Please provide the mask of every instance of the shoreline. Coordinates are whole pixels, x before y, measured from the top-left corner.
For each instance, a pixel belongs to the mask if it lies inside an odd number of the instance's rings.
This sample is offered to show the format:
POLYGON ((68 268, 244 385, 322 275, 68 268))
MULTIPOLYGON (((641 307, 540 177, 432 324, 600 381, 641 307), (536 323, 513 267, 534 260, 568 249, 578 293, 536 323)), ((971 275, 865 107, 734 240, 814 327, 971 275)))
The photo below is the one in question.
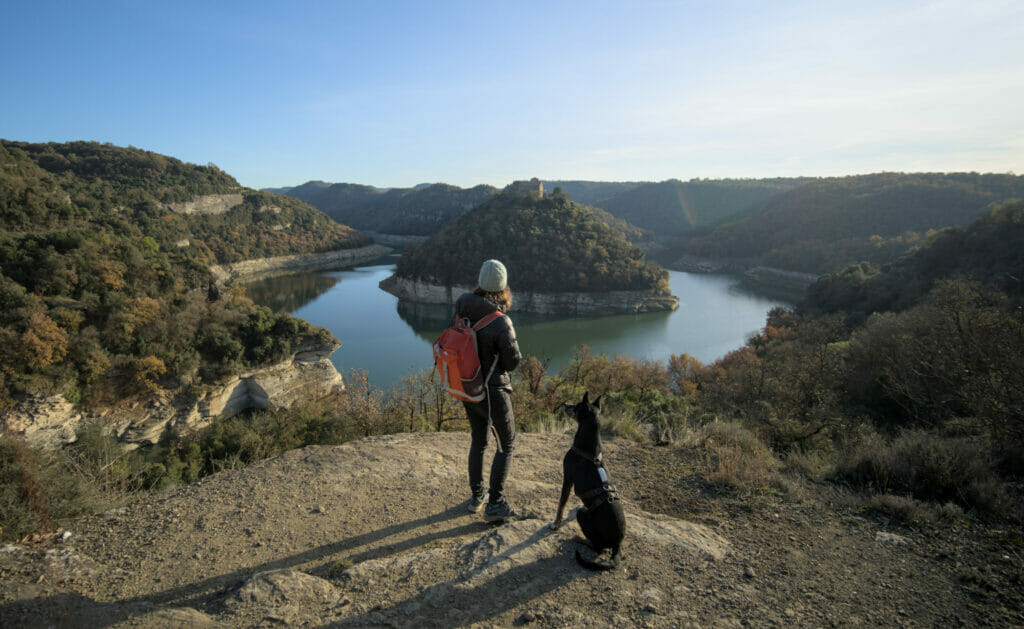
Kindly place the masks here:
POLYGON ((392 248, 378 244, 353 249, 343 249, 311 254, 302 254, 245 260, 221 265, 211 265, 210 269, 218 284, 223 284, 228 282, 249 280, 301 271, 334 269, 368 262, 393 252, 392 248))
MULTIPOLYGON (((671 294, 659 295, 641 291, 611 291, 602 293, 537 293, 515 292, 515 307, 517 311, 545 314, 591 315, 632 314, 676 310, 679 305, 679 298, 671 294)), ((407 302, 433 304, 452 305, 461 293, 473 291, 471 286, 441 286, 392 275, 378 284, 381 289, 407 302)))
POLYGON ((795 295, 803 295, 809 287, 819 279, 820 275, 760 265, 755 260, 731 259, 723 260, 685 256, 665 268, 676 271, 701 274, 730 274, 741 275, 750 287, 774 294, 795 295))

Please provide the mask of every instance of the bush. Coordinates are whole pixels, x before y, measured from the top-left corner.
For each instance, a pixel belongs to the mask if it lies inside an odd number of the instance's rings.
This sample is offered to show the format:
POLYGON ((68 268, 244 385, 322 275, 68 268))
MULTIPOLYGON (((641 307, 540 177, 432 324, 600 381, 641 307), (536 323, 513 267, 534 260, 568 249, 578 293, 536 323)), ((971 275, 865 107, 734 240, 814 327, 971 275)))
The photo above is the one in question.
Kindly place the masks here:
POLYGON ((873 510, 886 516, 895 518, 909 525, 933 524, 938 520, 945 520, 950 521, 960 519, 965 515, 960 507, 952 503, 939 504, 923 502, 909 497, 890 494, 880 494, 871 497, 868 506, 873 510))
POLYGON ((840 460, 833 475, 834 479, 871 491, 908 496, 921 500, 942 504, 950 502, 961 506, 996 515, 1000 514, 1007 503, 1007 496, 1002 484, 994 469, 995 463, 989 444, 980 438, 948 437, 919 430, 907 430, 888 444, 877 440, 867 442, 840 460))
POLYGON ((703 426, 692 434, 691 438, 697 447, 703 448, 703 466, 706 479, 717 485, 737 490, 754 490, 766 487, 778 464, 767 445, 752 432, 738 423, 714 421, 703 426))
POLYGON ((30 447, 16 437, 0 435, 0 541, 16 540, 35 532, 50 532, 58 522, 84 514, 96 512, 111 507, 112 501, 72 467, 62 453, 46 451, 30 447))

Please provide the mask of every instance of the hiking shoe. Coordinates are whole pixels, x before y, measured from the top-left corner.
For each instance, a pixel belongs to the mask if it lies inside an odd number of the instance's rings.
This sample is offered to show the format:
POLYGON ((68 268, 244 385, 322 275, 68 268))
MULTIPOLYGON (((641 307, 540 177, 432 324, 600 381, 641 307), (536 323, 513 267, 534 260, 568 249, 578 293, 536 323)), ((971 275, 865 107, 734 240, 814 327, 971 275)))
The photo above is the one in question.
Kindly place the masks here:
POLYGON ((479 513, 486 502, 486 494, 481 494, 479 495, 473 495, 469 500, 467 504, 467 510, 471 513, 479 513))
POLYGON ((484 512, 484 520, 490 523, 501 522, 507 519, 515 518, 517 515, 514 509, 506 502, 503 501, 499 503, 488 503, 484 512))

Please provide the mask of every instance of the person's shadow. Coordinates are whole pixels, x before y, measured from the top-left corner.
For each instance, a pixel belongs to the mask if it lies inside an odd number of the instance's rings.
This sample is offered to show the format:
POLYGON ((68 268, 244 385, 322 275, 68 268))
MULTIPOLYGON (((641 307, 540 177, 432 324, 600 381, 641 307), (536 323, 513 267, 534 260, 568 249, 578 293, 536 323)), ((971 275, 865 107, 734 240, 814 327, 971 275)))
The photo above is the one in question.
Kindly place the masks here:
MULTIPOLYGON (((74 592, 64 592, 28 602, 16 600, 0 604, 0 626, 106 627, 156 607, 189 607, 210 614, 221 613, 223 600, 247 578, 261 572, 293 568, 318 561, 324 562, 303 571, 326 579, 339 558, 356 563, 402 553, 438 540, 485 532, 491 526, 478 519, 448 527, 436 526, 468 514, 461 504, 431 515, 360 534, 294 554, 160 591, 108 602, 95 601, 74 592), (406 536, 392 544, 381 544, 389 538, 423 527, 434 528, 419 535, 406 536)), ((491 582, 479 586, 471 596, 452 586, 461 578, 429 587, 422 593, 401 603, 410 609, 438 597, 466 609, 471 618, 484 619, 523 601, 521 596, 505 601, 509 589, 507 582, 519 583, 521 579, 540 585, 534 596, 555 588, 579 574, 579 570, 570 570, 560 579, 555 576, 564 573, 553 568, 572 564, 568 539, 557 555, 513 568, 491 582), (479 606, 480 601, 487 601, 487 605, 479 606)), ((502 556, 509 556, 527 545, 538 541, 551 531, 537 519, 540 529, 527 539, 504 552, 502 556)), ((343 624, 370 622, 369 615, 363 614, 339 620, 343 624)))
MULTIPOLYGON (((571 537, 557 542, 556 551, 551 555, 498 571, 481 582, 477 577, 490 571, 485 570, 464 572, 453 579, 433 585, 406 599, 389 604, 386 609, 377 609, 343 618, 325 625, 331 627, 390 625, 394 623, 425 626, 456 623, 461 626, 487 620, 559 588, 575 579, 585 576, 584 571, 574 562, 575 543, 571 537)), ((527 538, 502 552, 487 563, 492 566, 504 559, 511 559, 515 554, 536 543, 553 532, 549 525, 537 519, 538 529, 527 538)))

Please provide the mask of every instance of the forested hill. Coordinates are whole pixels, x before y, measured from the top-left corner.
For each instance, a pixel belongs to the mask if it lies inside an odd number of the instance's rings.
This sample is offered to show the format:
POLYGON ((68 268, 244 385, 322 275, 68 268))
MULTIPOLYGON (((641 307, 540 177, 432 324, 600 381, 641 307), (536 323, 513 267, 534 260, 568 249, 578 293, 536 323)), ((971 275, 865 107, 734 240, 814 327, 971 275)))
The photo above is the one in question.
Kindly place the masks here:
POLYGON ((626 191, 645 185, 652 185, 648 182, 611 182, 576 180, 543 180, 544 189, 549 192, 559 188, 567 194, 576 202, 584 205, 602 207, 606 201, 626 191))
POLYGON ((918 174, 882 173, 871 175, 816 179, 767 199, 752 215, 719 228, 709 234, 689 241, 686 253, 700 257, 742 259, 768 266, 815 273, 827 273, 862 261, 885 263, 894 260, 914 246, 922 244, 929 231, 969 223, 988 206, 1014 198, 1024 198, 1024 176, 968 173, 946 174, 918 174))
POLYGON ((514 290, 542 293, 577 292, 600 292, 617 290, 650 291, 660 294, 668 293, 668 274, 658 266, 645 261, 643 252, 632 244, 596 210, 570 201, 563 193, 539 198, 502 193, 455 220, 443 230, 404 255, 398 262, 396 275, 438 285, 475 285, 480 264, 488 258, 499 258, 508 268, 510 284, 514 290))
POLYGON ((198 166, 152 152, 90 142, 38 144, 0 141, 0 218, 4 229, 28 232, 70 226, 110 227, 118 231, 139 230, 165 251, 180 250, 183 255, 207 263, 222 263, 254 258, 351 248, 368 244, 370 239, 347 226, 336 224, 314 208, 295 199, 241 187, 234 178, 212 165, 198 166), (191 202, 209 197, 220 194, 224 203, 211 203, 207 211, 187 206, 191 202))
POLYGON ((647 183, 631 187, 593 204, 638 227, 657 233, 659 237, 672 237, 716 226, 746 211, 751 210, 773 196, 792 189, 810 180, 805 178, 777 178, 773 179, 696 179, 684 182, 675 179, 654 183, 647 183))
POLYGON ((932 235, 924 245, 891 264, 882 266, 864 262, 824 276, 810 288, 801 308, 805 312, 818 314, 839 312, 864 315, 877 312, 902 311, 917 305, 939 281, 957 278, 970 280, 987 290, 997 291, 1018 302, 1024 298, 1024 201, 1014 201, 988 209, 966 227, 947 228, 932 235))
POLYGON ((308 182, 298 187, 276 189, 282 193, 304 200, 339 222, 359 229, 392 234, 425 236, 438 232, 444 225, 497 193, 497 189, 486 184, 467 189, 441 183, 411 188, 396 188, 384 190, 370 186, 345 183, 327 184, 323 182, 308 182))
POLYGON ((368 243, 366 236, 337 223, 301 201, 240 187, 235 180, 214 166, 199 166, 147 151, 93 143, 35 144, 0 141, 0 405, 24 393, 62 393, 72 402, 108 403, 150 393, 160 386, 178 387, 214 380, 241 369, 283 358, 303 335, 317 333, 304 322, 279 316, 237 299, 209 299, 210 263, 353 247, 368 243))

